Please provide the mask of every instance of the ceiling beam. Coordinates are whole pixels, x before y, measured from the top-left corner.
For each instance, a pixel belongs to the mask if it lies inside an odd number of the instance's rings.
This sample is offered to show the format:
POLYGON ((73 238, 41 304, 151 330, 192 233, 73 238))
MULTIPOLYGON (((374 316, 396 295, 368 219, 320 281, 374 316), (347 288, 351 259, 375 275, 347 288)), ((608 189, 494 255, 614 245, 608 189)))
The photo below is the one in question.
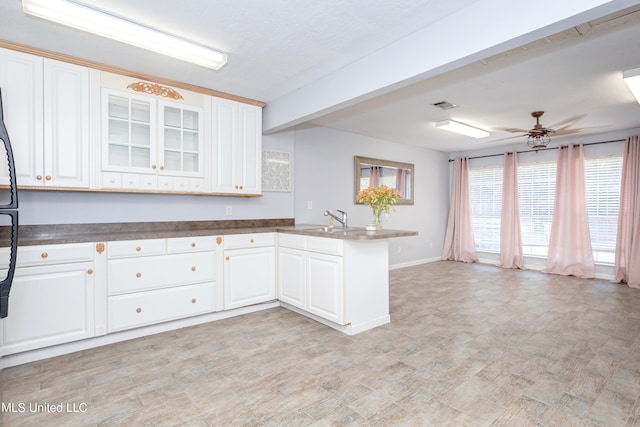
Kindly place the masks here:
POLYGON ((479 0, 470 6, 438 22, 346 66, 310 84, 269 102, 264 111, 263 126, 264 133, 273 133, 409 85, 471 63, 480 59, 500 53, 640 3, 638 0, 568 0, 559 2, 555 0, 519 1, 507 0, 479 0))

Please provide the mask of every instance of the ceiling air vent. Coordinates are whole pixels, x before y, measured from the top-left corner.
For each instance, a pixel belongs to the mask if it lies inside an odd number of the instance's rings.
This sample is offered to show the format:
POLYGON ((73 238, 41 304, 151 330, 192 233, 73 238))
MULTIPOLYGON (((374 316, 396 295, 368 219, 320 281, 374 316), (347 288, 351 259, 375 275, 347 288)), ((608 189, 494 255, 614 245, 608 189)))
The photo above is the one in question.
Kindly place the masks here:
POLYGON ((459 106, 446 101, 441 101, 433 104, 432 105, 436 107, 440 108, 444 110, 448 110, 451 109, 456 108, 459 106))

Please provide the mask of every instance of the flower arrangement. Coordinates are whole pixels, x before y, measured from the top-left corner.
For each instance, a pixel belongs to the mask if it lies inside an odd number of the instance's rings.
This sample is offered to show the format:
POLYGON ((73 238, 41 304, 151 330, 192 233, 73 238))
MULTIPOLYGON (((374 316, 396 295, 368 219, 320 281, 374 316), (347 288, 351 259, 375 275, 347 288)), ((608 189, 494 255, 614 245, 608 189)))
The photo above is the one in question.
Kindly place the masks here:
POLYGON ((359 192, 356 197, 357 202, 369 205, 372 209, 374 217, 374 222, 377 229, 381 229, 381 214, 384 212, 388 212, 391 210, 395 210, 395 206, 398 200, 402 195, 400 191, 389 187, 385 185, 381 185, 380 187, 370 187, 359 192))

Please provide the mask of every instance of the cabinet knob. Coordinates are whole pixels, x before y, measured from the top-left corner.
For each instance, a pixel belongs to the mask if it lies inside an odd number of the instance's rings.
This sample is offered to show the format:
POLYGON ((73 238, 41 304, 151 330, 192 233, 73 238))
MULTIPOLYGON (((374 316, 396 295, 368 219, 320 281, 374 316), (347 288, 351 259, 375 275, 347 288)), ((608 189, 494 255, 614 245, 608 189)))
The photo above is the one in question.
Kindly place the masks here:
POLYGON ((191 245, 191 247, 196 247, 196 243, 194 242, 192 242, 191 245))
POLYGON ((216 236, 216 241, 217 245, 220 245, 222 242, 222 237, 218 236, 217 238, 216 236))
POLYGON ((41 255, 42 258, 44 259, 48 257, 48 253, 47 252, 43 252, 41 255))
POLYGON ((88 269, 87 272, 89 275, 93 274, 93 269, 88 269))
POLYGON ((38 180, 42 180, 43 176, 42 178, 42 175, 37 175, 36 178, 38 180))
POLYGON ((158 167, 154 164, 152 165, 151 166, 152 169, 156 169, 158 167))
POLYGON ((139 271, 137 274, 136 272, 136 277, 139 278, 141 278, 142 275, 139 271))
POLYGON ((239 189, 239 186, 237 185, 235 185, 235 189, 239 189))
POLYGON ((191 301, 192 303, 196 303, 196 299, 194 297, 191 301))
POLYGON ((250 243, 254 243, 254 239, 250 239, 250 243))
POLYGON ((136 313, 141 313, 142 310, 139 306, 136 310, 136 313))
POLYGON ((192 266, 191 269, 191 271, 196 271, 196 267, 194 266, 192 266))
POLYGON ((45 179, 49 181, 53 178, 52 177, 48 175, 44 177, 46 178, 45 179))
POLYGON ((224 259, 228 260, 231 258, 228 256, 224 259))
POLYGON ((242 191, 243 187, 241 184, 239 187, 242 191))
POLYGON ((141 247, 139 245, 137 248, 136 246, 136 251, 139 252, 141 251, 141 247))
POLYGON ((164 170, 166 168, 164 166, 160 166, 159 168, 160 170, 164 170))

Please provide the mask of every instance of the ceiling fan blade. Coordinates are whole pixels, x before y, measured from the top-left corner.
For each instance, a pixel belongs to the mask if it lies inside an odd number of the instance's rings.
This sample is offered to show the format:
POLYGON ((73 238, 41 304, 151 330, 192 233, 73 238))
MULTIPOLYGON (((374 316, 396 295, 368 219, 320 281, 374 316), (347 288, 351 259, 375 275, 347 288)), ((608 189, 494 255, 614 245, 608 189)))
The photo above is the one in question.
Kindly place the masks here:
POLYGON ((607 127, 605 126, 594 126, 592 127, 587 127, 568 129, 560 129, 553 134, 553 135, 558 136, 568 135, 580 133, 591 130, 602 129, 607 127))
POLYGON ((529 132, 530 131, 526 129, 514 128, 496 128, 496 129, 513 133, 525 133, 525 134, 529 132))
POLYGON ((502 138, 496 139, 488 141, 484 141, 484 143, 488 143, 488 144, 501 141, 518 138, 526 138, 527 136, 527 134, 520 134, 522 135, 518 135, 502 138))
POLYGON ((569 127, 586 117, 586 114, 580 114, 558 123, 550 127, 558 131, 559 131, 568 127, 569 127))

